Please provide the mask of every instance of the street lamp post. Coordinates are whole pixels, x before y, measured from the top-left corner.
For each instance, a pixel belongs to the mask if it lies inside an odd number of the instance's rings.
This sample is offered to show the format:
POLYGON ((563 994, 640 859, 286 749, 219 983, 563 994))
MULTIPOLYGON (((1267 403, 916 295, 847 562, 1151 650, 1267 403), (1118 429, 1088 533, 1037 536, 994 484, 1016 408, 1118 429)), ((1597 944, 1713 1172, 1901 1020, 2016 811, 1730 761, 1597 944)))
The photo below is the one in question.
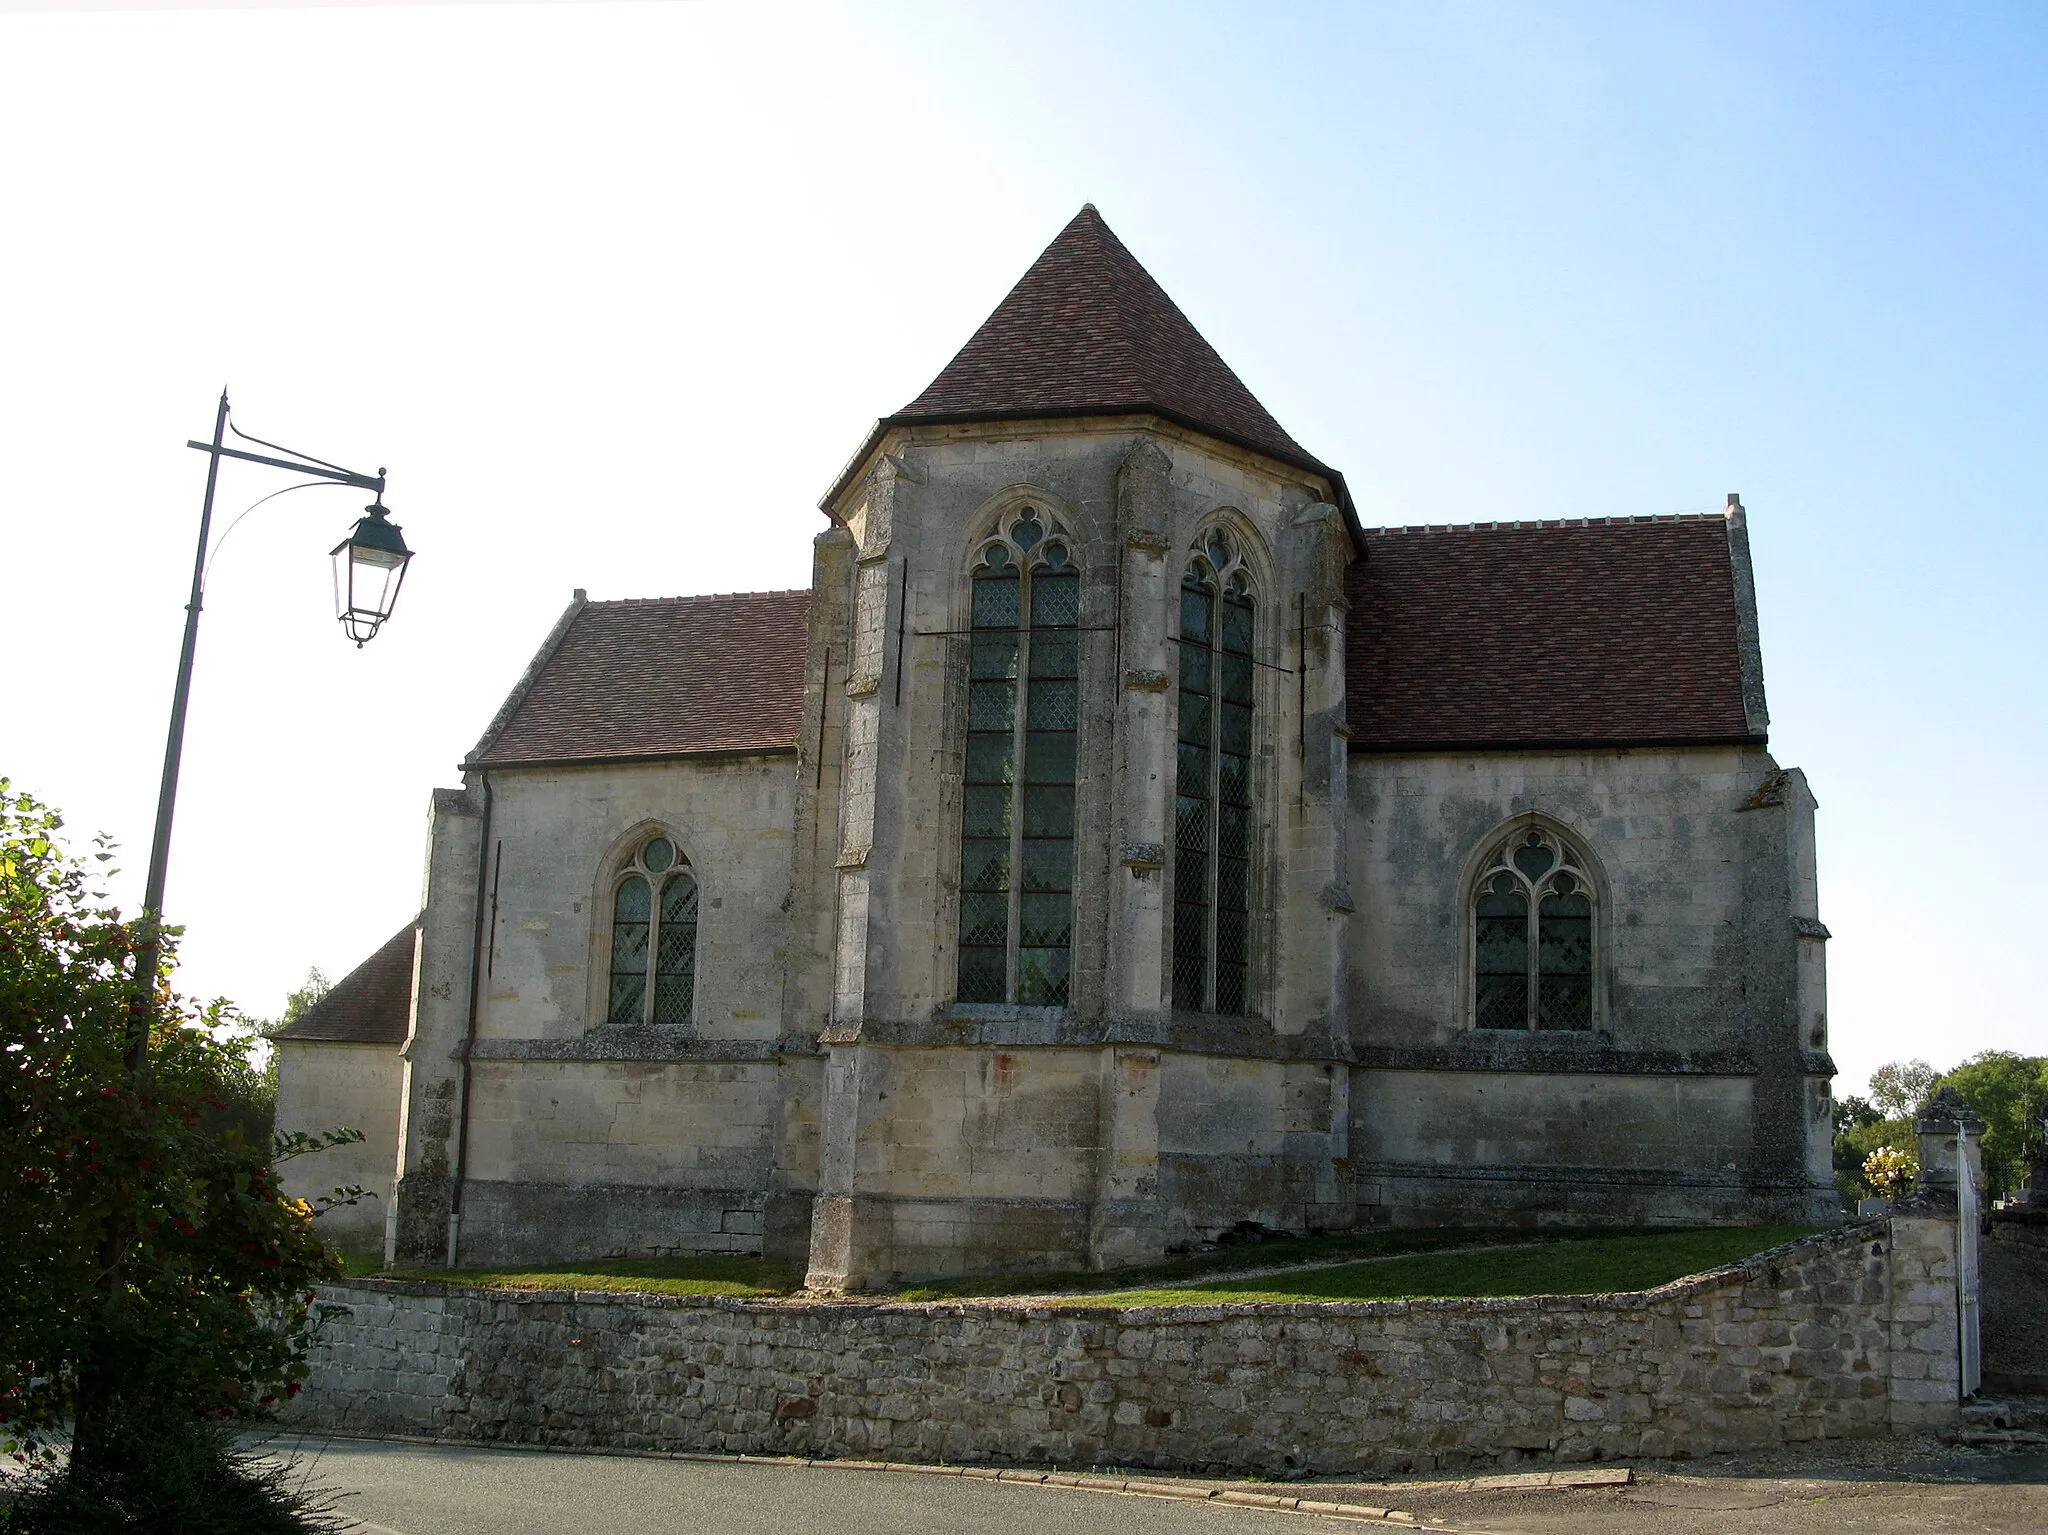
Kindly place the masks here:
POLYGON ((222 391, 211 442, 188 441, 187 446, 210 455, 191 586, 175 684, 151 852, 142 909, 142 936, 135 971, 137 990, 129 1020, 125 1065, 138 1079, 147 1059, 150 1006, 160 948, 160 931, 170 843, 199 619, 202 609, 214 500, 222 458, 235 458, 369 491, 376 497, 352 531, 333 551, 337 615, 346 633, 359 647, 372 638, 390 615, 412 554, 382 503, 386 474, 366 475, 315 460, 244 434, 229 424, 229 397, 222 391), (264 455, 224 445, 228 432, 285 456, 264 455))

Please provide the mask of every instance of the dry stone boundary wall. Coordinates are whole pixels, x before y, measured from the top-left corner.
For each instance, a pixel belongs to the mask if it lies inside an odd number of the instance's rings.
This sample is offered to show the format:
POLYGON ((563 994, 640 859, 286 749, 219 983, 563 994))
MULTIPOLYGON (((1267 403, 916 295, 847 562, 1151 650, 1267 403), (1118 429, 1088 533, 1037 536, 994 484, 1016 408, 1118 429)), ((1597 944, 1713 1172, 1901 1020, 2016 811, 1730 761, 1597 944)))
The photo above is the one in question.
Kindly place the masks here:
POLYGON ((1953 1222, 1904 1218, 1852 1227, 1645 1293, 1599 1296, 1115 1310, 1009 1302, 915 1304, 820 1300, 750 1301, 576 1292, 483 1292, 389 1281, 359 1281, 322 1290, 328 1315, 294 1416, 303 1426, 530 1444, 927 1460, 1379 1474, 1480 1464, 1676 1455, 1939 1426, 1957 1419, 1953 1222))

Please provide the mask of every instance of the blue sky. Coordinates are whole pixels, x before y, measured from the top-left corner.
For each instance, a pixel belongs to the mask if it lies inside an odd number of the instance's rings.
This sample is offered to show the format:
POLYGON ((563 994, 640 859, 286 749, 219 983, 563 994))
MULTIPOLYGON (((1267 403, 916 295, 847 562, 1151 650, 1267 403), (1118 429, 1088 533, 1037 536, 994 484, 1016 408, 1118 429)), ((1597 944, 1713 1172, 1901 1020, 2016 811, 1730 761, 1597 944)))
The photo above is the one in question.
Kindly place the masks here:
MULTIPOLYGON (((248 430, 393 476, 390 501, 421 556, 391 629, 361 653, 333 633, 324 560, 356 502, 314 491, 252 515, 215 566, 170 899, 190 928, 187 982, 270 1013, 310 963, 339 974, 404 920, 418 896, 425 798, 472 742, 575 585, 602 597, 803 585, 819 495, 872 420, 916 393, 1082 201, 1092 201, 1294 436, 1345 471, 1368 522, 1436 522, 1712 510, 1738 490, 1751 511, 1775 749, 1818 793, 1839 1092, 1889 1058, 2047 1047, 2048 945, 2030 938, 2047 687, 2037 655, 2043 558, 2048 10, 2033 6, 1561 5, 498 5, 43 8, 0 0, 0 195, 9 211, 0 371, 13 648, 37 663, 0 721, 0 771, 128 845, 126 894, 143 860, 202 462, 181 443, 206 431, 223 380, 248 430)), ((282 482, 251 469, 227 481, 229 514, 282 482)))

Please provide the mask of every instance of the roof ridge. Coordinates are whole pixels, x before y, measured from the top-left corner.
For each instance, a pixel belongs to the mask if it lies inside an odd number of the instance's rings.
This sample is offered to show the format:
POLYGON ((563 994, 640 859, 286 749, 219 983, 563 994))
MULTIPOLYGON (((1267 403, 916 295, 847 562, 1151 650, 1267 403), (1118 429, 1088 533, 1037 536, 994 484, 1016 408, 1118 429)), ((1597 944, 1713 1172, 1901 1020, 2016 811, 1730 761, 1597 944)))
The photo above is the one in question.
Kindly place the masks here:
POLYGON ((614 607, 632 605, 668 604, 733 600, 751 597, 794 596, 808 597, 811 593, 809 587, 768 589, 755 591, 682 594, 667 596, 629 597, 606 599, 593 599, 586 602, 589 607, 614 607))
POLYGON ((1702 513, 1620 514, 1608 516, 1506 520, 1452 524, 1418 524, 1367 526, 1363 530, 1368 537, 1386 535, 1519 530, 1546 528, 1581 528, 1612 525, 1643 525, 1689 523, 1726 523, 1728 514, 1723 511, 1702 513))

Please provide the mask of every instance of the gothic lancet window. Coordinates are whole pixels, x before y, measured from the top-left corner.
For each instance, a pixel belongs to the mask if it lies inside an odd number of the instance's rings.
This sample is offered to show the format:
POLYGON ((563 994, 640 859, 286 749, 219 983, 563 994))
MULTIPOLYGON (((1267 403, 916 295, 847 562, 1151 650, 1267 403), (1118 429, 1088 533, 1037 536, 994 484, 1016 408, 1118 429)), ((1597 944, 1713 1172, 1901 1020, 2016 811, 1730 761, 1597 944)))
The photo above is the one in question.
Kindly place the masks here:
POLYGON ((961 1002, 1064 1006, 1069 1002, 1078 699, 1079 578, 1066 537, 1047 514, 1025 506, 982 549, 972 580, 968 737, 964 792, 957 997, 961 1002))
POLYGON ((642 845, 621 875, 614 889, 607 1021, 612 1024, 687 1025, 691 1020, 694 1001, 695 952, 698 922, 698 885, 687 861, 667 837, 656 836, 642 845))
POLYGON ((1528 828, 1504 840, 1478 878, 1472 899, 1475 1027, 1487 1029, 1585 1030, 1594 1027, 1594 883, 1585 870, 1586 859, 1546 829, 1528 828))
POLYGON ((1176 749, 1172 983, 1174 1007, 1239 1015, 1247 1010, 1250 949, 1251 803, 1254 599, 1238 552, 1221 531, 1211 533, 1188 567, 1180 591, 1178 739, 1176 749))

